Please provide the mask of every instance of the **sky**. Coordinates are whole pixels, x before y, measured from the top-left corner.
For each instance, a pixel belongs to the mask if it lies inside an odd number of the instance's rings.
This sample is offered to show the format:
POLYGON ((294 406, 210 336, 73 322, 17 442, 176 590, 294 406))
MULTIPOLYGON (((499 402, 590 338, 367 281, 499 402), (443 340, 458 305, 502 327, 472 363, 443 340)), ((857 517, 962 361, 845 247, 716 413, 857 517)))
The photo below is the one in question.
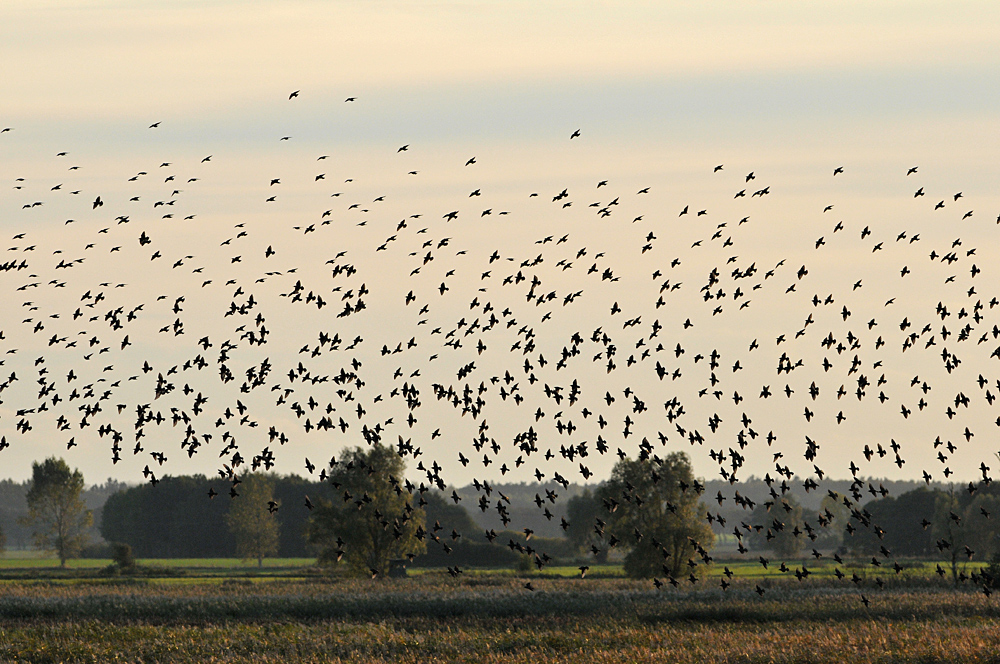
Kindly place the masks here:
POLYGON ((424 453, 409 463, 439 461, 447 482, 534 480, 535 471, 594 482, 607 477, 620 449, 633 457, 643 436, 661 453, 686 450, 702 477, 719 477, 742 431, 754 430, 739 477, 775 471, 775 462, 800 475, 850 476, 851 461, 878 477, 975 480, 981 463, 995 465, 997 416, 987 390, 998 395, 994 296, 1000 143, 997 34, 1000 8, 987 2, 572 2, 12 2, 0 8, 0 142, 0 232, 12 237, 0 262, 28 260, 30 267, 0 273, 4 302, 1 377, 18 376, 0 395, 1 475, 25 480, 33 462, 57 453, 95 481, 215 471, 231 459, 227 431, 246 460, 270 447, 279 472, 301 472, 362 441, 360 427, 381 424, 386 442, 408 439, 424 453), (187 424, 142 425, 141 451, 134 453, 136 404, 189 414, 197 392, 209 399, 195 429, 212 437, 192 456, 179 447, 187 424), (312 399, 351 425, 345 432, 308 432, 289 406, 312 399), (434 397, 434 384, 462 388, 466 382, 489 403, 477 419, 434 397), (289 379, 300 364, 313 376, 351 372, 356 359, 363 388, 289 379), (266 359, 275 369, 265 386, 240 394, 245 371, 266 359), (501 450, 484 460, 472 443, 484 418, 501 450), (543 385, 569 387, 575 378, 583 390, 575 406, 544 396, 543 385), (539 451, 525 459, 512 440, 531 426, 539 435, 539 451), (241 339, 260 312, 271 335, 263 347, 241 339), (296 282, 330 302, 324 309, 292 300, 296 282), (420 393, 413 426, 405 397, 389 395, 405 381, 420 393), (565 369, 554 368, 575 331, 584 341, 565 369), (597 327, 614 339, 616 368, 607 372, 607 342, 590 340, 597 327), (712 268, 720 270, 721 298, 702 299, 712 268), (120 462, 113 461, 105 424, 123 437, 120 462), (967 341, 957 341, 978 300, 984 306, 967 341), (345 341, 314 355, 320 329, 345 341), (558 447, 585 442, 589 457, 563 458, 558 447), (490 331, 467 334, 465 322, 502 318, 490 331), (257 303, 251 315, 224 315, 252 293, 257 303), (345 302, 356 303, 363 283, 366 309, 338 319, 345 302), (533 276, 542 282, 532 294, 557 293, 545 303, 526 299, 533 276), (525 398, 519 407, 501 396, 515 381, 525 398), (713 349, 721 355, 717 388, 707 365, 713 349), (676 397, 685 411, 675 423, 663 405, 676 397), (209 366, 169 373, 201 353, 209 366), (82 428, 80 403, 103 406, 82 428), (160 373, 177 389, 154 400, 160 373), (803 366, 777 375, 781 353, 803 366), (863 399, 853 397, 860 374, 872 381, 863 399), (937 437, 958 447, 942 462, 937 437), (267 439, 270 426, 288 435, 286 445, 267 439), (238 346, 223 363, 217 354, 226 340, 238 346), (820 445, 816 460, 804 459, 808 439, 820 445), (248 405, 248 422, 223 416, 248 405), (222 386, 220 363, 239 378, 222 386), (676 425, 707 437, 694 445, 676 425), (847 350, 819 345, 831 333, 847 350), (864 446, 889 452, 865 461, 864 446), (525 283, 501 284, 521 270, 525 283), (944 347, 962 360, 951 368, 944 347))

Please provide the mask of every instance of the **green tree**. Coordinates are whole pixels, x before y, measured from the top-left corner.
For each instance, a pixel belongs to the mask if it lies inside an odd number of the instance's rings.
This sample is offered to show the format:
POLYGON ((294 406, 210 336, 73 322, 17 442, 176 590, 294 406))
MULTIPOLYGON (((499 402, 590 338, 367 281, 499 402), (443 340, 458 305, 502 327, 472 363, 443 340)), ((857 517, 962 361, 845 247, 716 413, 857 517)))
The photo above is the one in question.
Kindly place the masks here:
POLYGON ((990 560, 991 556, 1000 546, 1000 527, 994 515, 1000 510, 1000 488, 981 481, 978 485, 970 484, 966 490, 951 485, 946 492, 937 492, 936 508, 934 512, 932 531, 936 548, 948 557, 953 579, 957 584, 960 580, 959 564, 974 560, 990 560))
POLYGON ((979 560, 992 560, 993 556, 1000 550, 1000 525, 995 515, 1000 515, 1000 496, 994 491, 988 491, 981 487, 963 511, 963 517, 970 525, 967 544, 975 553, 975 558, 979 560))
MULTIPOLYGON (((614 467, 609 481, 598 492, 607 515, 605 533, 619 540, 628 550, 623 563, 626 573, 634 577, 649 577, 662 571, 677 577, 696 551, 707 561, 707 552, 714 542, 714 535, 705 518, 706 510, 700 499, 702 486, 695 480, 689 458, 684 452, 673 452, 664 459, 622 459, 614 467)), ((600 521, 595 525, 601 530, 600 521)))
POLYGON ((599 526, 595 520, 601 516, 602 505, 600 497, 587 488, 581 494, 571 497, 567 504, 567 518, 569 525, 566 531, 566 537, 577 550, 585 550, 589 553, 597 549, 595 556, 597 562, 603 563, 607 561, 608 552, 598 532, 599 526))
POLYGON ((404 478, 405 465, 403 459, 390 447, 375 443, 366 449, 359 447, 348 450, 328 476, 337 496, 332 502, 322 498, 313 510, 308 527, 309 541, 321 548, 319 562, 329 562, 344 558, 353 572, 362 575, 387 575, 390 560, 426 551, 425 513, 420 504, 416 505, 412 487, 404 478))
POLYGON ((64 460, 50 457, 42 463, 32 463, 32 479, 26 497, 29 513, 24 519, 24 524, 34 527, 33 538, 37 547, 54 552, 59 556, 61 566, 65 567, 67 559, 77 556, 86 542, 86 530, 93 522, 92 512, 86 508, 81 496, 85 481, 79 470, 71 470, 64 460))
POLYGON ((482 530, 476 524, 466 509, 461 505, 447 500, 443 492, 436 490, 430 490, 423 494, 426 526, 431 530, 438 526, 440 531, 450 537, 453 531, 460 536, 469 538, 479 531, 481 540, 482 530))
POLYGON ((968 520, 962 519, 964 511, 960 495, 952 484, 947 491, 939 492, 937 497, 932 529, 934 537, 938 538, 939 548, 948 556, 953 582, 957 585, 959 581, 959 564, 962 560, 963 550, 968 544, 971 535, 968 520))
POLYGON ((870 501, 864 505, 862 514, 868 513, 868 524, 853 518, 852 533, 845 533, 844 544, 856 554, 874 555, 884 546, 896 556, 930 556, 936 554, 933 532, 923 527, 923 520, 935 513, 939 490, 919 487, 895 497, 888 497, 870 501))
MULTIPOLYGON (((204 558, 232 557, 238 555, 235 538, 227 527, 226 518, 231 502, 228 497, 231 482, 201 475, 187 476, 163 476, 155 486, 145 483, 122 490, 109 496, 103 507, 100 525, 101 536, 107 541, 129 543, 138 558, 204 558), (208 496, 210 489, 219 494, 211 500, 208 496)), ((303 495, 318 496, 325 490, 323 484, 294 475, 278 476, 267 475, 274 485, 274 500, 286 507, 279 512, 280 524, 278 557, 307 557, 316 553, 306 540, 307 523, 310 512, 304 509, 287 509, 289 505, 301 506, 303 495)), ((0 506, 3 500, 3 483, 0 481, 0 506)), ((242 484, 237 486, 238 493, 243 491, 242 484)))
POLYGON ((225 519, 229 507, 228 482, 221 480, 210 480, 203 476, 163 476, 155 486, 147 482, 110 495, 102 510, 101 535, 106 541, 128 543, 136 556, 140 558, 207 557, 231 557, 237 554, 234 537, 229 532, 225 519), (212 500, 207 495, 210 487, 221 494, 212 500))
POLYGON ((244 560, 257 559, 258 567, 262 567, 264 557, 276 554, 279 548, 279 524, 276 514, 279 503, 274 500, 274 482, 264 475, 257 473, 245 476, 239 486, 238 495, 233 497, 226 518, 227 525, 236 540, 237 553, 244 560))
POLYGON ((821 501, 817 517, 818 524, 825 530, 825 534, 822 538, 830 548, 838 548, 843 544, 844 536, 844 530, 850 518, 850 509, 843 502, 840 494, 835 491, 833 495, 827 494, 821 501))
POLYGON ((774 501, 769 501, 758 506, 751 515, 751 525, 755 528, 750 537, 750 545, 756 549, 770 549, 777 557, 794 558, 804 549, 806 536, 803 528, 805 521, 802 507, 794 496, 790 493, 774 501))

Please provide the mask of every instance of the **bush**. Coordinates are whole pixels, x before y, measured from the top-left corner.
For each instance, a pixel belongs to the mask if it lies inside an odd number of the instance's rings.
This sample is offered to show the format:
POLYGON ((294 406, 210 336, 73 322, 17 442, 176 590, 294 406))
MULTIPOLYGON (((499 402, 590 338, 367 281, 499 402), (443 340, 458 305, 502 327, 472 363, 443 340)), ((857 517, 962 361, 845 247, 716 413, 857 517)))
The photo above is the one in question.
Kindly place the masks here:
POLYGON ((98 571, 98 575, 102 577, 116 577, 121 574, 121 570, 116 564, 112 563, 103 568, 98 571))
POLYGON ((116 542, 111 545, 112 555, 113 561, 120 569, 127 570, 135 567, 135 560, 133 555, 131 546, 129 544, 116 542))

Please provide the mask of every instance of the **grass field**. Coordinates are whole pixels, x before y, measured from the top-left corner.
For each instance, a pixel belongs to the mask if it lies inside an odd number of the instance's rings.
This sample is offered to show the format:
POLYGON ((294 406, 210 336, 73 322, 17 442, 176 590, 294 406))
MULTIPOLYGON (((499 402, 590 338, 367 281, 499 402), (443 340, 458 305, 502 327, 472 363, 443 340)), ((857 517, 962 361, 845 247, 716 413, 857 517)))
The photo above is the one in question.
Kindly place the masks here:
MULTIPOLYGON (((174 559, 137 559, 137 564, 143 567, 164 572, 163 576, 213 577, 273 575, 304 577, 315 575, 315 558, 265 558, 261 569, 255 561, 244 561, 237 558, 178 558, 174 559)), ((897 576, 890 567, 872 567, 866 560, 847 559, 842 566, 829 558, 786 561, 786 571, 781 570, 781 561, 775 560, 765 568, 754 558, 739 560, 721 560, 711 565, 697 567, 698 577, 710 579, 728 575, 726 569, 737 578, 778 578, 791 576, 796 568, 806 567, 813 576, 820 578, 834 578, 834 570, 838 568, 849 576, 855 573, 865 578, 897 576)), ((0 557, 0 578, 24 578, 35 574, 49 578, 57 578, 62 572, 57 559, 18 552, 10 552, 0 557)), ((950 569, 947 561, 902 560, 903 570, 899 575, 905 578, 932 576, 939 565, 946 570, 950 569)), ((112 561, 108 559, 72 559, 67 562, 67 577, 77 578, 107 567, 112 561)), ((576 577, 580 575, 579 565, 551 565, 530 576, 576 577)), ((589 563, 587 575, 591 577, 624 577, 622 565, 610 564, 601 565, 589 563)), ((467 568, 466 574, 516 575, 521 573, 509 570, 467 568)), ((983 563, 967 563, 959 567, 967 573, 977 571, 983 563)), ((433 568, 411 568, 409 574, 418 575, 442 570, 433 568)))
POLYGON ((28 582, 6 584, 0 592, 0 661, 61 662, 323 662, 542 662, 665 661, 688 662, 938 662, 995 661, 1000 648, 1000 603, 969 586, 958 590, 933 579, 881 591, 871 585, 834 585, 825 580, 773 580, 763 597, 754 592, 755 580, 738 578, 730 589, 652 589, 650 582, 619 579, 532 578, 533 592, 524 588, 525 578, 491 575, 452 578, 430 572, 415 578, 386 581, 325 579, 310 582, 274 580, 258 583, 236 578, 222 584, 175 585, 123 579, 72 584, 28 582))
MULTIPOLYGON (((221 568, 225 569, 244 568, 257 568, 256 560, 243 561, 238 558, 176 558, 174 559, 137 559, 137 563, 143 565, 184 568, 221 568)), ((0 570, 15 568, 46 568, 59 567, 59 560, 53 557, 34 555, 30 552, 9 552, 0 555, 0 570)), ((274 567, 285 568, 310 566, 315 562, 315 558, 265 558, 263 562, 264 567, 274 567)), ((105 567, 113 561, 109 559, 69 559, 66 567, 73 569, 84 569, 105 567)))
POLYGON ((136 576, 100 576, 109 560, 73 561, 69 570, 60 570, 52 559, 0 558, 0 662, 489 662, 937 662, 998 661, 1000 650, 1000 592, 988 597, 974 584, 955 585, 935 573, 936 563, 910 561, 900 574, 859 561, 844 561, 845 581, 834 578, 832 560, 788 562, 791 571, 805 562, 812 573, 804 581, 770 563, 766 571, 758 562, 728 561, 698 569, 701 579, 656 588, 650 580, 625 579, 618 565, 592 565, 582 580, 577 566, 546 567, 544 573, 524 575, 510 570, 467 570, 455 579, 442 570, 416 570, 406 579, 354 579, 316 569, 308 559, 270 559, 263 570, 236 559, 162 559, 143 561, 149 574, 136 576), (719 587, 726 567, 733 574, 727 591, 719 587))
MULTIPOLYGON (((272 577, 293 578, 304 578, 312 575, 315 559, 291 558, 264 559, 262 567, 258 568, 256 561, 244 561, 233 558, 214 559, 137 559, 136 576, 165 583, 175 583, 220 582, 232 577, 263 579, 272 577)), ((8 557, 0 557, 0 584, 13 582, 44 579, 53 582, 76 582, 99 577, 113 562, 109 559, 77 559, 69 560, 65 569, 60 567, 58 559, 34 557, 8 557)))

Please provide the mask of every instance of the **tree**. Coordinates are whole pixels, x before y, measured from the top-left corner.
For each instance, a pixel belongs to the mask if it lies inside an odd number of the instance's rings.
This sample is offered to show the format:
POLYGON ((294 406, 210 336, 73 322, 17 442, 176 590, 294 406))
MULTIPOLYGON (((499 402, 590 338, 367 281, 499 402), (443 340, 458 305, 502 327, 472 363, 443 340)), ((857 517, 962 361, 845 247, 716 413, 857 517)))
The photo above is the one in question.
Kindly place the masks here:
POLYGON ((238 495, 234 496, 226 516, 227 526, 235 538, 238 555, 244 560, 256 558, 258 567, 262 567, 264 557, 276 554, 279 548, 279 524, 276 514, 279 503, 274 500, 274 482, 269 478, 260 474, 251 474, 244 477, 239 486, 238 495))
POLYGON ((589 552, 595 552, 596 562, 603 563, 607 561, 608 552, 594 526, 602 508, 601 499, 587 487, 581 494, 571 497, 567 504, 567 518, 569 525, 566 531, 566 536, 576 549, 585 549, 589 552))
POLYGON ((769 501, 758 506, 751 515, 751 525, 755 528, 750 537, 750 545, 756 549, 769 549, 776 555, 787 559, 794 558, 801 552, 805 544, 805 521, 802 507, 794 496, 790 493, 775 501, 769 501))
POLYGON ((714 542, 714 535, 705 518, 706 509, 699 501, 703 486, 695 480, 689 458, 684 452, 673 452, 664 459, 622 459, 614 466, 610 480, 598 491, 607 515, 606 528, 596 519, 594 525, 610 537, 614 537, 629 549, 624 561, 625 572, 634 577, 649 577, 661 571, 672 576, 678 576, 696 551, 707 562, 710 558, 707 553, 714 542))
POLYGON ((414 566, 432 567, 471 566, 492 568, 509 566, 515 563, 518 557, 512 550, 498 544, 503 538, 502 532, 495 543, 486 542, 483 536, 483 529, 478 526, 469 513, 461 504, 457 504, 443 491, 432 489, 421 494, 425 514, 426 536, 435 541, 435 545, 428 545, 427 550, 413 561, 414 566))
POLYGON ((438 525, 443 533, 451 537, 452 531, 461 536, 470 537, 477 532, 482 533, 482 529, 478 527, 466 509, 461 505, 447 500, 443 492, 436 490, 430 490, 423 494, 425 519, 428 528, 434 530, 438 525))
POLYGON ((131 570, 135 568, 136 562, 132 552, 131 546, 126 543, 112 543, 112 561, 117 565, 119 570, 131 570))
MULTIPOLYGON (((131 487, 110 495, 104 505, 100 522, 101 535, 106 541, 129 543, 138 558, 207 558, 230 557, 238 555, 236 540, 227 527, 226 518, 231 502, 227 496, 230 489, 230 481, 198 475, 188 476, 165 476, 154 486, 149 483, 131 487), (218 494, 213 500, 208 497, 210 489, 218 494)), ((306 540, 308 509, 285 509, 280 510, 279 550, 276 555, 283 557, 307 557, 315 553, 306 540)), ((274 486, 274 500, 283 505, 301 506, 303 495, 319 496, 325 489, 322 484, 293 475, 281 476, 267 475, 274 486)), ((244 492, 241 483, 236 491, 244 492)), ((0 481, 0 495, 3 487, 0 481)))
POLYGON ((163 476, 155 486, 148 483, 126 489, 110 496, 103 508, 100 533, 106 541, 128 543, 132 548, 135 556, 142 558, 209 557, 230 557, 236 555, 235 541, 228 531, 225 517, 229 507, 228 490, 222 481, 213 482, 202 475, 189 476, 163 476), (222 495, 210 500, 206 495, 211 487, 222 495))
POLYGON ((935 513, 939 490, 919 487, 895 497, 888 497, 870 501, 863 506, 862 515, 867 511, 867 525, 861 520, 853 519, 852 532, 845 534, 844 543, 855 553, 874 556, 883 546, 897 556, 929 556, 936 553, 933 532, 923 527, 923 520, 935 513))
POLYGON ((981 487, 965 508, 963 517, 970 525, 967 545, 974 551, 975 558, 981 560, 992 560, 994 554, 1000 550, 1000 527, 993 515, 1000 514, 1000 496, 995 492, 981 487))
POLYGON ((959 573, 958 566, 962 552, 962 547, 968 548, 967 543, 970 534, 968 519, 963 522, 962 515, 961 495, 955 490, 954 485, 950 485, 948 491, 937 493, 936 508, 934 515, 932 530, 934 537, 939 538, 936 543, 940 551, 947 551, 953 582, 957 585, 959 581, 959 573))
POLYGON ((962 490, 951 484, 946 492, 937 492, 936 508, 932 522, 932 534, 936 539, 935 546, 942 553, 947 554, 953 579, 956 584, 962 580, 958 565, 974 559, 989 560, 1000 544, 1000 529, 992 516, 1000 507, 1000 489, 982 481, 978 485, 970 484, 966 490, 962 490))
POLYGON ((92 513, 86 507, 81 497, 85 481, 79 470, 71 470, 64 460, 50 457, 42 463, 32 463, 32 479, 26 496, 28 515, 24 519, 25 523, 34 527, 33 538, 37 547, 54 552, 59 556, 61 566, 65 567, 66 560, 79 554, 87 538, 85 530, 93 523, 92 513))
POLYGON ((413 485, 404 480, 405 465, 402 458, 391 448, 377 442, 366 448, 351 448, 329 473, 329 481, 338 495, 333 502, 321 499, 313 510, 308 527, 308 540, 321 548, 319 562, 332 562, 344 557, 353 572, 362 575, 384 576, 388 573, 390 560, 426 552, 425 513, 421 505, 414 505, 413 485))

